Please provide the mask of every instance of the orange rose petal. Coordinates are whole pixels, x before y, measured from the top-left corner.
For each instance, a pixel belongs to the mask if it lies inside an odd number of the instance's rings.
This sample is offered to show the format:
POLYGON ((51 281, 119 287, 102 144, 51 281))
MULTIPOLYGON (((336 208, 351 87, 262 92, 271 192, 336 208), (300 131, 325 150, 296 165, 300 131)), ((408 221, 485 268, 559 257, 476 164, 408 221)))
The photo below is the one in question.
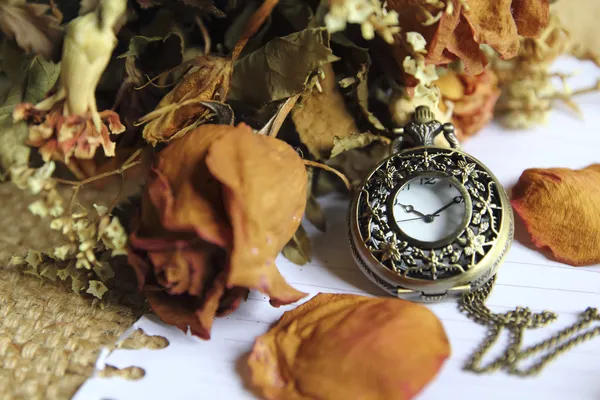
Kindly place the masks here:
POLYGON ((529 169, 524 171, 513 190, 512 206, 523 221, 534 245, 539 248, 547 248, 558 261, 575 266, 580 266, 600 263, 600 195, 600 164, 596 164, 580 170, 574 170, 563 168, 541 169, 529 169))
POLYGON ((248 133, 252 132, 250 128, 246 126, 233 127, 226 125, 204 125, 186 134, 183 138, 174 141, 157 156, 157 164, 154 175, 149 181, 149 190, 152 202, 162 213, 161 223, 168 229, 176 231, 193 230, 202 238, 207 241, 223 247, 231 246, 231 233, 223 203, 221 184, 213 179, 206 165, 206 157, 209 147, 220 137, 229 132, 235 132, 244 131, 248 133))
POLYGON ((403 300, 388 298, 371 298, 353 295, 320 294, 294 310, 285 313, 278 323, 268 332, 257 339, 248 360, 251 373, 251 384, 268 400, 333 399, 391 400, 412 398, 435 376, 450 353, 449 343, 442 325, 432 312, 423 306, 403 300))
POLYGON ((169 295, 167 292, 147 290, 145 294, 148 301, 154 312, 161 320, 168 324, 175 326, 185 332, 190 329, 191 333, 203 339, 210 339, 210 332, 212 325, 212 318, 202 318, 202 323, 199 319, 197 314, 199 299, 195 297, 183 295, 179 296, 169 295))
POLYGON ((300 223, 306 203, 307 176, 305 167, 301 159, 291 146, 276 138, 254 134, 246 125, 240 124, 238 128, 219 138, 210 148, 206 161, 209 171, 224 187, 226 204, 234 236, 228 281, 228 287, 238 286, 257 289, 269 295, 273 304, 285 304, 296 301, 306 295, 287 284, 278 271, 274 261, 280 251, 293 235, 300 223))
POLYGON ((469 4, 470 10, 462 14, 471 28, 474 38, 477 43, 483 43, 487 44, 499 52, 503 58, 510 58, 515 56, 519 47, 519 40, 516 25, 511 12, 511 5, 514 0, 497 0, 493 1, 485 0, 469 0, 469 4))
POLYGON ((512 12, 517 28, 519 34, 526 37, 536 37, 540 35, 545 27, 548 25, 550 18, 549 0, 513 0, 512 5, 512 12))

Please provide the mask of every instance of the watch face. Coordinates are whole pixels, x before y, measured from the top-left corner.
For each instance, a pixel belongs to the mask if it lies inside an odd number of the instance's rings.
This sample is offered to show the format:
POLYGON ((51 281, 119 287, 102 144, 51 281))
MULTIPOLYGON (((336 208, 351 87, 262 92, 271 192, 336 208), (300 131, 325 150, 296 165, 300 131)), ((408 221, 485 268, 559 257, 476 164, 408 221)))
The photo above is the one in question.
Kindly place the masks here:
POLYGON ((407 181, 396 193, 392 207, 392 214, 396 223, 405 235, 422 242, 438 242, 456 233, 462 226, 466 212, 464 196, 453 181, 446 177, 437 176, 428 174, 424 174, 407 181))
POLYGON ((429 147, 421 147, 396 153, 380 163, 370 174, 358 191, 351 212, 351 233, 357 244, 355 249, 367 266, 366 273, 373 272, 380 277, 388 277, 388 271, 402 280, 402 286, 417 282, 456 279, 460 276, 478 276, 479 272, 469 272, 480 267, 494 265, 487 256, 491 254, 500 257, 504 254, 512 237, 512 215, 506 194, 493 175, 481 162, 458 150, 429 147))

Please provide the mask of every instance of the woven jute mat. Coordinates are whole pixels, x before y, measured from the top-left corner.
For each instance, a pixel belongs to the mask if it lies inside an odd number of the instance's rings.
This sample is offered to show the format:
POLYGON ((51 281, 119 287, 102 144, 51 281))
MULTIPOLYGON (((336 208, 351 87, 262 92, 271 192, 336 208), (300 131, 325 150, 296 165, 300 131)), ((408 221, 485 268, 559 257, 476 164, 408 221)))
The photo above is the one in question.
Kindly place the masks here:
MULTIPOLYGON (((10 256, 24 254, 29 248, 43 250, 59 242, 59 238, 47 227, 49 223, 29 213, 26 206, 34 200, 9 183, 1 183, 0 188, 0 399, 69 399, 92 373, 100 349, 104 346, 111 347, 122 333, 133 324, 143 310, 141 303, 136 306, 125 306, 118 299, 109 304, 103 304, 98 300, 72 293, 67 287, 29 275, 9 265, 10 256)), ((130 348, 149 346, 162 347, 166 346, 137 332, 126 344, 130 348)), ((140 370, 129 370, 129 374, 134 378, 140 375, 140 370)), ((114 376, 114 367, 106 372, 106 376, 114 376)), ((129 305, 134 304, 129 296, 129 305)))

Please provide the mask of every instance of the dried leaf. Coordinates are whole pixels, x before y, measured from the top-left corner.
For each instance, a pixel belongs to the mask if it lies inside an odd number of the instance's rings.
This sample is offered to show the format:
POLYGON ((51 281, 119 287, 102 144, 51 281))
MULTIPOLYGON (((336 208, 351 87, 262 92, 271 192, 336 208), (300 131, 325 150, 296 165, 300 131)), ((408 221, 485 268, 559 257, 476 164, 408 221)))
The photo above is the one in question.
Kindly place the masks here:
POLYGON ((24 144, 28 134, 27 124, 23 122, 13 122, 11 113, 16 105, 24 101, 34 103, 42 100, 47 92, 55 83, 58 77, 60 69, 59 65, 44 60, 38 56, 32 57, 25 57, 19 50, 5 42, 2 46, 0 70, 6 73, 12 83, 5 94, 0 93, 0 144, 0 169, 7 170, 12 166, 27 164, 29 157, 29 147, 24 144))
POLYGON ((326 160, 330 157, 331 151, 334 145, 334 137, 342 138, 358 132, 354 119, 346 109, 343 98, 337 86, 334 72, 330 63, 322 67, 326 77, 321 81, 322 91, 314 89, 302 97, 301 103, 292 110, 292 118, 301 140, 305 144, 312 155, 317 159, 326 160))
POLYGON ((353 134, 349 136, 340 138, 341 137, 334 137, 334 145, 330 154, 330 158, 334 158, 342 153, 353 149, 357 149, 365 147, 374 142, 380 142, 386 145, 390 144, 390 139, 386 137, 379 135, 372 134, 369 132, 364 132, 366 133, 353 134))
POLYGON ((322 232, 326 232, 326 222, 325 215, 315 196, 311 194, 308 196, 305 214, 306 219, 314 225, 318 229, 322 232))
POLYGON ((596 164, 580 170, 573 170, 564 168, 536 169, 525 170, 514 188, 511 203, 515 211, 522 219, 533 244, 540 249, 548 249, 558 261, 575 266, 592 265, 600 262, 600 217, 598 213, 600 206, 600 164, 596 164))
POLYGON ((277 37, 268 42, 264 47, 240 59, 235 65, 232 77, 231 88, 228 99, 233 100, 243 101, 258 107, 272 101, 282 100, 300 93, 304 91, 312 74, 326 64, 337 60, 329 48, 329 36, 325 28, 311 28, 282 37, 277 37))
POLYGON ((248 361, 251 372, 251 384, 267 399, 305 400, 317 398, 324 400, 343 399, 411 399, 435 376, 450 353, 449 343, 441 323, 432 312, 425 307, 405 300, 386 298, 372 298, 353 295, 319 294, 308 302, 285 314, 270 331, 256 340, 248 361))
POLYGON ((53 58, 56 54, 62 37, 62 31, 60 27, 60 22, 56 16, 49 13, 51 6, 44 4, 29 3, 25 0, 13 0, 11 1, 5 1, 0 3, 0 29, 7 37, 15 40, 19 47, 27 53, 39 54, 47 59, 53 58))
POLYGON ((344 63, 346 78, 341 79, 339 82, 340 87, 345 88, 355 85, 354 95, 360 110, 364 116, 373 127, 375 129, 384 132, 385 128, 378 118, 369 110, 369 99, 368 76, 369 70, 371 66, 371 59, 368 48, 359 47, 340 33, 332 34, 332 46, 336 55, 340 56, 344 63))
POLYGON ((238 135, 231 134, 222 136, 211 146, 206 161, 209 171, 225 187, 224 194, 226 206, 233 230, 233 248, 230 261, 230 269, 227 281, 228 287, 237 286, 257 289, 269 295, 273 304, 285 304, 296 301, 305 295, 287 284, 275 266, 275 258, 297 229, 300 224, 306 203, 307 174, 302 160, 294 149, 286 143, 278 139, 266 136, 253 134, 250 128, 240 129, 238 135))
POLYGON ((312 260, 312 245, 308 236, 302 225, 300 225, 289 242, 285 246, 282 251, 282 254, 290 261, 297 265, 304 265, 312 260))
POLYGON ((130 39, 128 50, 124 53, 118 56, 118 58, 133 58, 139 71, 142 71, 152 77, 157 75, 162 72, 179 65, 183 60, 183 39, 181 35, 177 33, 170 33, 163 37, 155 37, 135 36, 130 39))

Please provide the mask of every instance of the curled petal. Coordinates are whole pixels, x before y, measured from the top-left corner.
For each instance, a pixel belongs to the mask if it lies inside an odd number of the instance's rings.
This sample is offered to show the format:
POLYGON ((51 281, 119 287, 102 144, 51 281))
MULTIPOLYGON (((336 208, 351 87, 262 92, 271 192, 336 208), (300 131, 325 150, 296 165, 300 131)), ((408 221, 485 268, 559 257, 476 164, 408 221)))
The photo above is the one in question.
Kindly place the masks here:
POLYGON ((239 128, 219 138, 210 148, 206 161, 209 171, 224 187, 225 202, 233 232, 233 248, 230 261, 230 269, 227 283, 229 287, 238 286, 257 289, 270 295, 273 305, 290 303, 302 298, 305 294, 296 290, 286 283, 277 269, 274 260, 283 247, 290 239, 300 224, 306 203, 306 193, 307 177, 305 167, 300 157, 288 144, 273 137, 254 134, 249 128, 239 128))
POLYGON ((539 169, 529 169, 524 171, 513 190, 512 207, 522 219, 534 245, 539 248, 547 248, 558 261, 576 266, 590 265, 600 262, 600 206, 600 164, 596 164, 580 170, 574 170, 563 168, 539 169))

